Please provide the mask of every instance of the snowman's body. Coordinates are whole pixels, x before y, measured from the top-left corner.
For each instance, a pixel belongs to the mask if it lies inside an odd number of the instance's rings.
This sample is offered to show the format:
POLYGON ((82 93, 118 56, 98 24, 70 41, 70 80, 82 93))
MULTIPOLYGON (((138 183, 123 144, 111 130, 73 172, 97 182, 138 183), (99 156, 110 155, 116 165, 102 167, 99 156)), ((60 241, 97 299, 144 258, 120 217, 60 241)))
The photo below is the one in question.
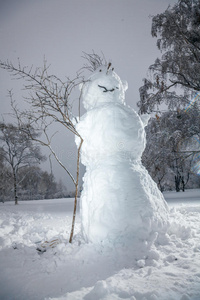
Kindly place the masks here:
MULTIPOLYGON (((82 229, 83 234, 86 240, 94 243, 119 242, 125 243, 134 240, 136 236, 144 240, 154 232, 161 232, 165 230, 167 222, 168 211, 167 206, 162 195, 144 167, 141 165, 141 156, 145 146, 145 136, 144 125, 138 114, 124 103, 124 98, 126 87, 121 81, 117 74, 106 68, 102 68, 95 71, 83 87, 83 103, 87 112, 81 119, 77 126, 77 130, 84 140, 82 147, 81 158, 82 163, 86 166, 86 172, 84 176, 83 190, 81 196, 81 207, 82 229)), ((77 138, 77 145, 80 143, 77 138)))

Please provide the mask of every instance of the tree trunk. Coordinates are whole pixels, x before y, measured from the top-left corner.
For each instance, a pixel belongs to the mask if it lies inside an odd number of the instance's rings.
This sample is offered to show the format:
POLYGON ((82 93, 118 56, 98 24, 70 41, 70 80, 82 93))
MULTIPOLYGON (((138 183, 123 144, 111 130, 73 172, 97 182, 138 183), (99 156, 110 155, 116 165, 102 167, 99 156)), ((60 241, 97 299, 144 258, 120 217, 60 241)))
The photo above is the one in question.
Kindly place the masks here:
POLYGON ((178 173, 175 177, 175 184, 176 192, 179 192, 180 190, 181 177, 178 173))
POLYGON ((15 205, 19 204, 18 203, 17 190, 17 182, 16 173, 14 169, 13 171, 14 185, 14 191, 15 205))
POLYGON ((182 190, 184 193, 185 189, 185 183, 183 175, 182 177, 182 190))
POLYGON ((83 141, 83 140, 80 136, 80 144, 78 149, 77 164, 77 171, 76 180, 75 189, 76 187, 75 194, 74 207, 72 223, 71 232, 70 236, 69 243, 73 243, 72 242, 74 231, 75 222, 76 214, 77 203, 78 193, 79 176, 80 157, 80 152, 83 141))

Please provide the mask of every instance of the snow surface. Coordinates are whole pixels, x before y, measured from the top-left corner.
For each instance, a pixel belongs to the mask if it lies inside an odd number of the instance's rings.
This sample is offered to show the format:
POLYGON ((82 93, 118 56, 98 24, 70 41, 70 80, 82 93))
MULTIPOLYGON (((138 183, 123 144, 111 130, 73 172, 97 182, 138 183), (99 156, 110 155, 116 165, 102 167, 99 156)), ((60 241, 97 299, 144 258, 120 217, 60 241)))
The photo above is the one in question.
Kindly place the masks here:
MULTIPOLYGON (((134 110, 125 104, 125 92, 127 88, 127 83, 123 83, 117 74, 110 68, 102 66, 95 71, 91 75, 81 88, 84 107, 87 111, 81 118, 76 128, 83 139, 83 144, 81 150, 81 161, 86 167, 86 172, 83 179, 83 189, 80 200, 81 204, 81 209, 82 231, 85 240, 97 244, 101 244, 115 247, 122 244, 131 247, 136 244, 141 243, 140 248, 144 249, 141 255, 146 255, 155 239, 163 238, 169 225, 168 218, 168 208, 162 195, 157 186, 141 163, 141 157, 145 147, 146 140, 143 120, 139 116, 134 110)), ((77 147, 81 141, 76 137, 77 147)))
POLYGON ((86 244, 80 234, 81 221, 78 213, 73 244, 68 244, 73 208, 73 199, 62 199, 20 202, 17 206, 12 202, 0 203, 0 300, 7 300, 82 300, 117 300, 121 299, 134 300, 200 300, 200 190, 188 190, 184 193, 168 192, 164 194, 170 208, 170 227, 164 239, 154 241, 152 248, 147 257, 141 257, 142 249, 136 245, 131 250, 126 247, 100 247, 90 243, 86 244), (35 250, 41 242, 57 239, 61 242, 54 248, 48 248, 44 254, 35 250))

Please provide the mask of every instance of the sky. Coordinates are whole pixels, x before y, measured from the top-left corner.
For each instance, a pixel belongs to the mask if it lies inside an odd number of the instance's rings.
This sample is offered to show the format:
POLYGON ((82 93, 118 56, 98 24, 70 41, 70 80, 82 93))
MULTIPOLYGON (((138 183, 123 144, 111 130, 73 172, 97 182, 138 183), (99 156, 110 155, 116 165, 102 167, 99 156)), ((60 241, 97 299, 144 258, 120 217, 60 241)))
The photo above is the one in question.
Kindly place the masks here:
MULTIPOLYGON (((0 61, 10 60, 16 65, 19 58, 22 66, 42 67, 44 58, 51 65, 50 72, 62 79, 66 77, 74 78, 78 70, 84 65, 83 52, 90 53, 94 50, 98 54, 103 53, 108 61, 112 62, 116 72, 122 80, 127 80, 129 88, 126 93, 126 102, 137 111, 137 103, 139 99, 139 88, 142 84, 142 79, 147 76, 148 68, 160 54, 156 46, 156 39, 151 37, 151 17, 162 12, 170 5, 174 4, 176 0, 0 0, 0 61)), ((10 118, 6 113, 10 112, 8 90, 12 89, 16 101, 20 100, 19 105, 23 107, 23 81, 13 80, 7 72, 0 69, 0 118, 6 121, 10 118)), ((74 154, 76 150, 73 136, 59 128, 59 132, 54 138, 53 145, 60 158, 75 176, 75 159, 74 154)), ((73 185, 67 175, 56 162, 52 160, 54 174, 57 180, 61 179, 69 191, 73 190, 73 185)), ((48 160, 43 167, 50 171, 48 160)), ((81 168, 81 178, 85 169, 81 168)), ((84 114, 83 108, 80 114, 84 114)))

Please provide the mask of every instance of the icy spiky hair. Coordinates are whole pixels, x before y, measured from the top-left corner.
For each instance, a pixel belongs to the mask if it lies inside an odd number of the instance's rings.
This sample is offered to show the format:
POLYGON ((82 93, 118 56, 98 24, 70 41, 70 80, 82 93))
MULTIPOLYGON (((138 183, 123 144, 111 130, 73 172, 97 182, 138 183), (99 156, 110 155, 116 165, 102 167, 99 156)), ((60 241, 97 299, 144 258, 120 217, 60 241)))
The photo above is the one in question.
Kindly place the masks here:
POLYGON ((102 56, 101 56, 97 54, 93 52, 94 53, 90 54, 83 52, 83 57, 86 61, 86 63, 84 65, 83 69, 86 69, 92 72, 96 71, 99 67, 103 66, 104 67, 108 67, 108 69, 110 68, 111 64, 112 63, 107 63, 107 62, 103 53, 102 52, 102 56))

